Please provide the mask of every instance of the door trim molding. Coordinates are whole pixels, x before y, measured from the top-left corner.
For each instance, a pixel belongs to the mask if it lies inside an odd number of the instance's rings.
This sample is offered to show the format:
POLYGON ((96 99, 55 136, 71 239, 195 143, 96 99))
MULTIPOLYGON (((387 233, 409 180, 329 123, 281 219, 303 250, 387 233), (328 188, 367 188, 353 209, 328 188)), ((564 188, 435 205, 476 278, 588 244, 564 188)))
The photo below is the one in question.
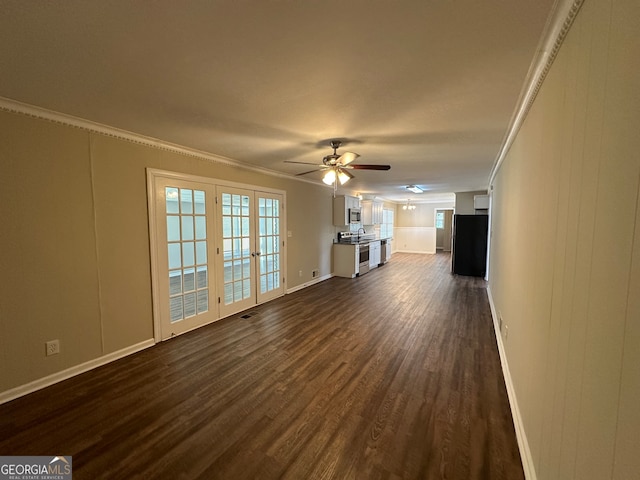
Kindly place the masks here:
POLYGON ((216 186, 224 186, 242 189, 247 189, 264 192, 286 195, 286 191, 257 185, 243 183, 231 181, 210 177, 165 170, 147 167, 147 179, 152 178, 160 177, 173 179, 182 181, 186 181, 204 183, 216 186))
POLYGON ((152 303, 153 333, 156 344, 161 341, 160 311, 158 285, 158 268, 157 248, 153 248, 158 245, 157 230, 155 194, 156 196, 155 178, 161 175, 156 174, 157 170, 146 168, 147 194, 148 225, 150 242, 149 247, 151 273, 152 303))

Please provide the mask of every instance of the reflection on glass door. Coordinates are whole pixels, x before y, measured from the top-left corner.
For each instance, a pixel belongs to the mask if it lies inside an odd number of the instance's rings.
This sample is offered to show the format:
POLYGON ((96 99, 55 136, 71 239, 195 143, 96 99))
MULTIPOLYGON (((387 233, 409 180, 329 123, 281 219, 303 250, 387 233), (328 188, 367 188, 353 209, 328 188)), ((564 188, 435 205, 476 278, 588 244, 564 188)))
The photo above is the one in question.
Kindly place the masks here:
POLYGON ((218 197, 221 226, 220 231, 222 239, 221 244, 222 281, 220 286, 222 291, 220 302, 220 315, 225 316, 248 308, 255 304, 255 267, 254 260, 256 256, 254 248, 255 240, 252 226, 253 212, 253 192, 224 187, 218 187, 218 197))
POLYGON ((281 221, 282 199, 281 195, 257 192, 258 247, 256 253, 258 260, 258 281, 257 302, 262 303, 283 294, 284 290, 281 268, 281 250, 282 242, 280 233, 281 221))

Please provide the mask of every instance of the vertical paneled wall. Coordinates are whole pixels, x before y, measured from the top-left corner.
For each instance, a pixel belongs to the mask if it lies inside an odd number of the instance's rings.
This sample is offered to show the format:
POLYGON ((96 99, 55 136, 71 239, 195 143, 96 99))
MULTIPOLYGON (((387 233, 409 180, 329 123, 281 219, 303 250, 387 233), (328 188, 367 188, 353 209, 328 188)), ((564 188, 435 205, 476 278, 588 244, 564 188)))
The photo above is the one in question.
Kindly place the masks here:
POLYGON ((640 13, 640 3, 635 0, 586 0, 565 40, 493 184, 493 197, 490 289, 495 309, 503 324, 501 334, 522 423, 531 454, 531 460, 537 479, 640 479, 640 350, 640 93, 640 29, 636 28, 640 13))

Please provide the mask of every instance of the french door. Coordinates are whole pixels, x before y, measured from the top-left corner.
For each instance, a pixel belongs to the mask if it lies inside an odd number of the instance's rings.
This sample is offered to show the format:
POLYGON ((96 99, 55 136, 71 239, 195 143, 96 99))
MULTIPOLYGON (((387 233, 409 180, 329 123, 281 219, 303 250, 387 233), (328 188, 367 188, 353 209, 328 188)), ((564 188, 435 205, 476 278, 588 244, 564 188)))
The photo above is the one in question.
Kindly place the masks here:
POLYGON ((275 192, 266 192, 241 186, 216 184, 214 179, 189 176, 149 169, 148 173, 152 276, 155 334, 156 340, 164 340, 219 319, 239 312, 285 294, 283 232, 284 228, 284 194, 275 192))
POLYGON ((215 282, 210 281, 213 268, 213 230, 214 222, 210 220, 215 211, 214 201, 215 195, 213 187, 206 184, 160 177, 155 177, 155 193, 156 257, 157 270, 155 281, 158 298, 156 313, 159 317, 161 339, 163 340, 214 321, 218 318, 215 287, 215 282))
POLYGON ((284 294, 284 284, 282 266, 282 249, 284 242, 281 234, 283 205, 282 195, 260 192, 256 192, 257 228, 257 282, 257 303, 263 303, 284 294))
POLYGON ((282 245, 281 228, 283 204, 282 195, 218 185, 217 190, 218 213, 218 246, 217 255, 220 267, 218 270, 219 310, 221 318, 236 313, 284 294, 284 284, 282 275, 282 245))

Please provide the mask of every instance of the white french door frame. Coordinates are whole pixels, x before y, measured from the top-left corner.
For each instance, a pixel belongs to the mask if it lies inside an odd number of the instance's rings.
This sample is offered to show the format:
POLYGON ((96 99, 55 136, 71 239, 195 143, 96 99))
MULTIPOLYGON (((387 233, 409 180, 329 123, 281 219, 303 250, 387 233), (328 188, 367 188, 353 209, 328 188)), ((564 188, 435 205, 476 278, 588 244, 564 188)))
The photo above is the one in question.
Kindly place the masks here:
MULTIPOLYGON (((151 270, 154 337, 156 343, 162 342, 161 309, 162 296, 159 290, 160 264, 158 256, 159 244, 163 239, 158 238, 157 211, 157 202, 156 179, 160 177, 173 180, 206 184, 212 187, 214 191, 220 186, 253 191, 255 195, 262 193, 281 195, 283 208, 286 204, 286 191, 248 184, 227 181, 218 179, 151 168, 147 168, 147 191, 151 270)), ((281 267, 283 287, 283 294, 286 293, 286 274, 287 270, 286 237, 283 233, 287 231, 286 216, 283 209, 280 226, 281 232, 282 244, 281 267)), ((210 280, 214 282, 218 275, 220 266, 217 257, 211 262, 215 271, 210 273, 210 280)), ((219 225, 219 218, 218 205, 215 211, 208 221, 219 225)), ((223 318, 220 314, 220 310, 216 299, 211 298, 212 307, 217 309, 216 321, 223 318)), ((222 249, 222 245, 213 244, 214 249, 222 249)), ((212 241, 217 241, 218 237, 217 232, 212 241)), ((258 303, 259 295, 255 301, 258 303)), ((221 292, 216 292, 219 297, 221 292)))

